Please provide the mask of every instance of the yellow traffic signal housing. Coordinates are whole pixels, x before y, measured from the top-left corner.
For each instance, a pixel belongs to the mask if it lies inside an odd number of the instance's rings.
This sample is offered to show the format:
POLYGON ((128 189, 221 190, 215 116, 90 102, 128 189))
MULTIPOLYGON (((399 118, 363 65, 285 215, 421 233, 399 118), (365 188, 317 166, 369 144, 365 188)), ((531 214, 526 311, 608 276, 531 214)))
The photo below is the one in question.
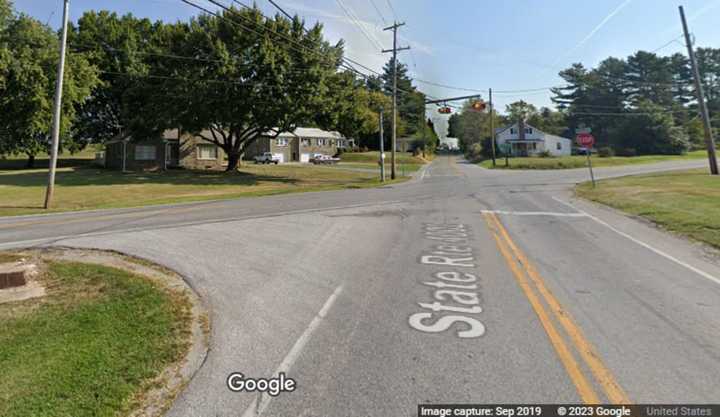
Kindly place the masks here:
POLYGON ((473 110, 480 111, 484 111, 486 108, 486 103, 482 101, 478 100, 479 101, 474 101, 471 106, 473 110))

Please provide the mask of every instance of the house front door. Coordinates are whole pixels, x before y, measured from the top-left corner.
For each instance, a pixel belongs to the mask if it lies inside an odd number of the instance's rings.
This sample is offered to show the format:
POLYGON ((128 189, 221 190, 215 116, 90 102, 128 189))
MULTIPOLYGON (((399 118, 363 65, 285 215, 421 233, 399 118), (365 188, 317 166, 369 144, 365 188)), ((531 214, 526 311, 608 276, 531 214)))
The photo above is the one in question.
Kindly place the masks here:
POLYGON ((165 159, 165 164, 167 168, 179 167, 179 144, 175 143, 167 143, 166 146, 165 159))

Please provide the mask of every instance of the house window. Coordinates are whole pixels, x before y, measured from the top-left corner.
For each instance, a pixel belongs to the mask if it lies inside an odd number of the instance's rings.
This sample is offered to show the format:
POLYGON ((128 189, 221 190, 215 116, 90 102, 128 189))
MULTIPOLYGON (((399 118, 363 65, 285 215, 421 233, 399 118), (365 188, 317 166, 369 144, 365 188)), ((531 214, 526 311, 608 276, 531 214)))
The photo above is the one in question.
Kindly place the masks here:
POLYGON ((311 146, 311 139, 307 138, 302 138, 301 140, 302 146, 311 146))
POLYGON ((562 150, 562 146, 561 142, 557 142, 556 145, 556 149, 558 150, 562 150))
POLYGON ((317 139, 318 146, 327 146, 328 142, 328 140, 326 139, 317 139))
POLYGON ((156 160, 156 147, 153 145, 137 145, 135 148, 135 160, 141 161, 156 160))
POLYGON ((215 145, 209 144, 197 144, 198 156, 198 160, 216 160, 218 157, 218 149, 215 145))
POLYGON ((288 139, 286 138, 277 138, 276 141, 277 145, 280 146, 287 146, 288 144, 288 139))
POLYGON ((532 150, 536 150, 537 148, 537 143, 534 143, 533 141, 532 146, 532 150))
POLYGON ((515 134, 515 129, 513 128, 510 129, 510 134, 515 134))
POLYGON ((526 135, 527 134, 531 134, 533 133, 533 129, 531 128, 525 128, 526 135))

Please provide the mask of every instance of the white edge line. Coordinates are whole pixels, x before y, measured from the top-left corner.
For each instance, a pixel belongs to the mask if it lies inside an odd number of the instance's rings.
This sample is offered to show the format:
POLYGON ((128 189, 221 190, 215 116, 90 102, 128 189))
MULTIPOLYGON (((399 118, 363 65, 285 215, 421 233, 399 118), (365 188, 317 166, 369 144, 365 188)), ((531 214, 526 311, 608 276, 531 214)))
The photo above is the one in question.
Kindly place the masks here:
POLYGON ((556 201, 564 205, 572 208, 582 213, 586 214, 589 218, 613 231, 618 234, 655 253, 679 265, 684 267, 709 280, 719 285, 720 285, 720 279, 704 271, 676 258, 646 243, 641 241, 622 231, 616 228, 604 221, 580 209, 565 201, 553 196, 552 198, 556 201))
MULTIPOLYGON (((326 301, 321 309, 313 319, 288 353, 274 373, 275 378, 281 373, 288 372, 302 352, 305 346, 313 333, 325 318, 328 312, 343 289, 343 285, 339 285, 326 301)), ((273 397, 266 393, 261 394, 256 400, 252 402, 242 415, 242 417, 251 417, 260 416, 270 403, 273 397)))
POLYGON ((403 202, 402 200, 392 200, 387 202, 375 203, 368 203, 345 206, 336 206, 324 208, 313 208, 300 210, 288 211, 266 214, 204 220, 176 223, 156 227, 148 226, 141 226, 124 229, 114 229, 105 231, 97 232, 84 233, 72 235, 64 235, 18 241, 0 242, 0 248, 12 248, 19 247, 46 242, 53 242, 114 234, 123 234, 146 231, 151 231, 161 229, 172 229, 220 223, 236 222, 269 218, 313 213, 358 208, 371 207, 377 205, 390 205, 399 204, 403 202))
POLYGON ((565 217, 587 217, 587 214, 583 213, 575 213, 553 212, 527 212, 515 211, 493 210, 480 210, 484 214, 497 214, 504 215, 527 216, 542 216, 565 217))

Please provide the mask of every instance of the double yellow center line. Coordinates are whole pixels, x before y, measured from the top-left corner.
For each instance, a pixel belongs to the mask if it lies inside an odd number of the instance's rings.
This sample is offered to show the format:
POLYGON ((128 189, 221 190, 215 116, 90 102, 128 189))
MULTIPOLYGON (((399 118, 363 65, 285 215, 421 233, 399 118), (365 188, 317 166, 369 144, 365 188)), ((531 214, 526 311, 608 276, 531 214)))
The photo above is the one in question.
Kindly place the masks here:
POLYGON ((571 347, 575 349, 584 363, 590 370, 596 382, 602 389, 610 402, 616 404, 630 404, 629 398, 617 382, 610 371, 603 363, 595 349, 585 337, 568 312, 561 305, 546 286, 541 276, 525 255, 515 244, 502 224, 494 213, 483 213, 485 220, 496 241, 498 247, 522 290, 538 317, 565 369, 576 388, 583 402, 587 404, 597 404, 601 402, 590 380, 586 377, 580 364, 573 355, 571 347), (561 326, 572 344, 568 344, 556 327, 551 317, 561 326), (542 299, 547 306, 543 305, 542 299))

